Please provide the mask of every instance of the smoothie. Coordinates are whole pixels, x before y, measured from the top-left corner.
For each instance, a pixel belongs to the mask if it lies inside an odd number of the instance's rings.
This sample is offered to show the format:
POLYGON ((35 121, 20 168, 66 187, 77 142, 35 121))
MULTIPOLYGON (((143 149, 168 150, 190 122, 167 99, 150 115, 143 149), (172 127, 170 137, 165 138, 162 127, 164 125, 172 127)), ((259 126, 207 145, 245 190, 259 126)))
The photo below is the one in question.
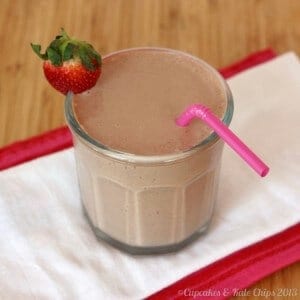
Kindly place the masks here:
POLYGON ((199 121, 194 121, 189 127, 181 128, 176 126, 174 120, 190 103, 200 102, 210 108, 215 114, 229 123, 232 115, 232 102, 230 92, 221 77, 212 68, 202 61, 185 53, 167 49, 147 48, 139 48, 126 50, 111 54, 103 59, 101 78, 93 89, 75 96, 69 95, 66 101, 66 116, 70 127, 74 135, 75 150, 82 201, 87 216, 97 236, 126 251, 133 253, 157 253, 177 250, 206 230, 211 218, 217 191, 219 170, 223 143, 206 125, 199 121))
POLYGON ((187 150, 196 145, 208 136, 211 131, 203 122, 194 122, 190 126, 183 129, 174 125, 174 119, 190 103, 199 102, 209 107, 217 116, 222 117, 226 108, 226 96, 224 88, 203 64, 194 57, 173 51, 144 49, 145 50, 124 51, 106 58, 103 61, 101 78, 95 87, 89 91, 78 95, 74 99, 74 109, 79 123, 90 136, 109 148, 138 155, 162 155, 187 150))

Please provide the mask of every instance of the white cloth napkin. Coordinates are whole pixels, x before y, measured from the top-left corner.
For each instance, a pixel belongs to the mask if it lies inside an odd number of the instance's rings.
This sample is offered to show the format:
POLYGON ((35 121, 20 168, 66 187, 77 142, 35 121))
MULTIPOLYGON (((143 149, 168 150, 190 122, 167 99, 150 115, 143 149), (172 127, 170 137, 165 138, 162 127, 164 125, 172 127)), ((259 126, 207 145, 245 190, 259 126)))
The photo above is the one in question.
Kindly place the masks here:
POLYGON ((82 212, 76 176, 73 149, 62 151, 7 170, 0 173, 0 299, 90 299, 140 299, 209 264, 239 249, 283 230, 300 221, 300 65, 298 59, 293 53, 287 53, 271 61, 241 73, 228 81, 235 99, 235 112, 231 128, 271 166, 271 173, 265 178, 261 179, 251 170, 227 146, 224 153, 219 196, 213 221, 208 233, 179 253, 159 256, 130 256, 96 240, 82 212))

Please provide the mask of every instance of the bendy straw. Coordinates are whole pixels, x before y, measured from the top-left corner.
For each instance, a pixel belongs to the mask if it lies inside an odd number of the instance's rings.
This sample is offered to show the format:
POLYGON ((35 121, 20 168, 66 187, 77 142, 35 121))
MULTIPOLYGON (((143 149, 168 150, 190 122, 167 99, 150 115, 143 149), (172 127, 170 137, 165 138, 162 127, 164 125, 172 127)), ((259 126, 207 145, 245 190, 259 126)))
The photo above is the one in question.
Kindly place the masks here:
POLYGON ((206 107, 200 104, 192 104, 186 108, 184 112, 176 119, 176 124, 179 126, 188 126, 192 119, 196 117, 201 119, 219 135, 243 160, 247 162, 250 167, 251 167, 262 177, 266 176, 270 168, 255 154, 218 118, 206 107))

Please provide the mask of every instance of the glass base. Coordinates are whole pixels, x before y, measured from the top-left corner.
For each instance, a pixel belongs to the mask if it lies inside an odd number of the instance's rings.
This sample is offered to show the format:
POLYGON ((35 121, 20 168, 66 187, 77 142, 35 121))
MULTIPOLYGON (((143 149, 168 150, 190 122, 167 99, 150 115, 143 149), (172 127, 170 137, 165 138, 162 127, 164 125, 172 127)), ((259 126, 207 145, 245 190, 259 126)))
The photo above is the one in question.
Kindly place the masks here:
POLYGON ((178 243, 174 244, 159 246, 148 247, 140 246, 133 246, 119 241, 115 239, 108 235, 98 228, 94 226, 86 211, 83 206, 84 213, 87 219, 89 224, 92 229, 98 240, 106 242, 112 246, 124 252, 134 255, 139 255, 160 254, 164 254, 178 251, 185 247, 189 244, 197 239, 198 237, 206 232, 209 226, 209 222, 208 222, 193 234, 182 241, 178 243))

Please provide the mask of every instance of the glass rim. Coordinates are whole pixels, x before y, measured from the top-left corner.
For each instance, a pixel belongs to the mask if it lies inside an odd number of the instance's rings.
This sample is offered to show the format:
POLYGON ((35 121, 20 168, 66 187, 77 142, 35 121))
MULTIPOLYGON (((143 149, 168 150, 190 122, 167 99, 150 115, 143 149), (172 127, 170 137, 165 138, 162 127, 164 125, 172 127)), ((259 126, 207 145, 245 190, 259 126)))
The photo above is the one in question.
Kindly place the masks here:
MULTIPOLYGON (((117 160, 134 163, 141 163, 145 164, 152 163, 167 163, 183 159, 215 143, 221 138, 213 131, 204 139, 194 146, 186 150, 169 154, 157 155, 139 155, 110 148, 101 143, 87 134, 77 120, 73 108, 72 102, 74 96, 72 92, 68 92, 65 99, 65 116, 67 123, 73 134, 74 134, 92 149, 104 155, 117 160)), ((174 52, 195 59, 207 68, 217 79, 223 89, 227 102, 227 106, 221 121, 229 126, 233 116, 234 107, 232 94, 227 83, 219 73, 217 70, 201 59, 188 53, 181 51, 167 48, 151 47, 138 47, 136 48, 129 48, 113 52, 103 57, 105 59, 123 52, 145 50, 150 50, 174 52)))

